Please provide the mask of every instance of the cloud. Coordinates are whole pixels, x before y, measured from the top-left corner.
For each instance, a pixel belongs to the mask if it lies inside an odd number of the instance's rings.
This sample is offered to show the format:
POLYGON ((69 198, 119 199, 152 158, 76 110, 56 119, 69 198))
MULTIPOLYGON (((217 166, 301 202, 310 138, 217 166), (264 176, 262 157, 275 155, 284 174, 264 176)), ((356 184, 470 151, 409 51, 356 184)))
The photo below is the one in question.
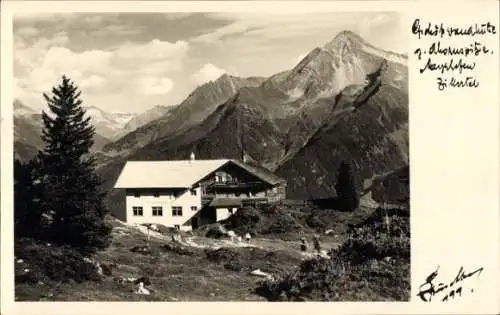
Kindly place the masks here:
POLYGON ((167 20, 179 20, 187 18, 193 15, 193 13, 189 12, 171 12, 167 14, 164 14, 164 18, 167 20))
POLYGON ((145 44, 138 44, 128 43, 123 45, 116 50, 113 57, 116 58, 116 63, 121 63, 128 64, 131 62, 156 61, 163 61, 170 58, 185 54, 188 48, 188 43, 184 41, 179 41, 172 43, 165 41, 161 41, 157 39, 154 39, 145 44))
MULTIPOLYGON (((127 25, 119 24, 111 24, 109 25, 103 26, 101 27, 97 30, 93 32, 92 33, 93 36, 100 36, 102 37, 114 35, 114 36, 121 35, 121 36, 128 35, 135 35, 140 34, 143 32, 143 28, 138 26, 127 25)), ((95 21, 100 21, 99 20, 96 16, 95 21)), ((101 23, 101 22, 93 22, 94 24, 101 23)))
POLYGON ((244 76, 268 76, 281 71, 287 70, 298 62, 297 57, 329 42, 340 32, 344 30, 350 30, 359 33, 361 21, 365 21, 362 27, 371 31, 361 35, 369 42, 378 47, 385 49, 389 48, 399 51, 394 44, 401 40, 401 36, 394 36, 394 30, 389 35, 388 31, 398 28, 398 24, 394 22, 402 15, 397 12, 335 12, 313 13, 251 13, 225 12, 208 15, 214 19, 220 19, 234 21, 230 24, 223 26, 194 38, 190 41, 191 51, 204 50, 204 54, 191 54, 201 64, 209 61, 225 69, 230 69, 234 67, 244 76))
POLYGON ((206 42, 215 41, 234 38, 237 39, 252 37, 269 38, 284 37, 282 36, 291 37, 298 35, 309 34, 313 32, 332 30, 332 26, 338 25, 339 27, 356 24, 356 18, 364 17, 367 14, 354 12, 348 13, 342 13, 300 14, 285 14, 269 13, 265 14, 243 13, 237 13, 229 12, 227 13, 217 13, 210 15, 215 18, 234 20, 234 23, 219 28, 212 32, 200 36, 195 40, 206 42))
POLYGON ((80 88, 84 94, 91 93, 134 93, 142 95, 156 95, 169 93, 173 87, 173 82, 166 73, 181 70, 183 59, 189 47, 186 41, 178 41, 172 43, 155 39, 145 43, 133 43, 127 42, 111 50, 86 50, 78 52, 63 46, 68 40, 64 33, 60 33, 51 38, 42 38, 30 46, 20 38, 16 46, 14 58, 17 65, 15 73, 20 85, 24 86, 21 93, 30 98, 39 98, 41 93, 50 91, 52 87, 58 82, 63 74, 68 75, 80 88))
POLYGON ((69 20, 79 13, 71 12, 59 13, 47 12, 43 12, 31 11, 25 10, 27 11, 20 11, 15 13, 14 17, 15 21, 26 22, 55 22, 55 20, 69 20))
POLYGON ((22 93, 22 91, 20 85, 19 79, 15 78, 14 77, 13 88, 13 94, 16 99, 20 97, 22 93))
POLYGON ((371 29, 376 27, 379 25, 386 23, 391 22, 394 17, 394 15, 389 13, 383 12, 379 13, 378 13, 368 16, 367 16, 361 19, 358 24, 358 31, 360 35, 364 37, 369 35, 371 31, 371 29))
POLYGON ((135 85, 136 90, 139 94, 148 95, 156 95, 165 94, 169 93, 172 89, 174 84, 170 78, 166 77, 141 77, 135 80, 136 87, 135 85))
POLYGON ((33 70, 42 63, 46 53, 54 46, 63 46, 67 44, 69 40, 68 36, 66 32, 59 32, 50 37, 42 37, 34 39, 28 39, 24 36, 17 33, 14 34, 14 71, 16 76, 19 71, 24 72, 28 72, 33 70))
POLYGON ((277 13, 256 13, 221 12, 217 13, 187 13, 151 14, 108 13, 46 14, 32 13, 16 15, 14 22, 14 71, 18 94, 28 96, 37 103, 42 103, 41 92, 50 92, 51 87, 58 83, 62 74, 68 74, 82 89, 84 101, 109 108, 137 110, 138 106, 147 106, 158 103, 178 103, 196 86, 216 79, 226 72, 241 76, 268 76, 295 66, 305 54, 331 40, 338 32, 347 29, 357 32, 369 42, 384 49, 393 48, 397 52, 399 47, 390 42, 403 42, 404 38, 395 34, 398 25, 393 22, 398 13, 371 12, 277 13))
POLYGON ((201 85, 207 82, 215 80, 225 73, 227 72, 210 63, 209 63, 207 64, 206 64, 197 72, 192 76, 192 82, 196 84, 197 85, 201 85))
POLYGON ((360 19, 356 29, 359 34, 373 44, 381 48, 398 52, 404 52, 408 49, 406 48, 407 36, 403 30, 407 29, 402 26, 404 22, 402 15, 394 12, 378 12, 360 19))
POLYGON ((39 34, 39 32, 36 28, 32 27, 21 27, 16 31, 17 33, 18 34, 22 36, 31 37, 35 36, 39 34))
POLYGON ((80 87, 87 90, 97 90, 101 89, 106 85, 107 81, 107 80, 97 75, 90 75, 90 76, 84 79, 80 82, 80 87))

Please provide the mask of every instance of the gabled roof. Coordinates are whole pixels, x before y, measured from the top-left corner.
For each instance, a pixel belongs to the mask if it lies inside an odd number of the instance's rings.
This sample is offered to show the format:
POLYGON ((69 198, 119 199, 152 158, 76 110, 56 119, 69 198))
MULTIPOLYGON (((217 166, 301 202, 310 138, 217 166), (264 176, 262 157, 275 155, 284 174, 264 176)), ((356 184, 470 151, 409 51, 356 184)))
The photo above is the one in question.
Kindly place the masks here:
POLYGON ((245 163, 239 160, 231 160, 231 161, 248 172, 254 175, 264 181, 273 185, 279 184, 280 183, 284 183, 286 180, 279 177, 272 172, 265 168, 260 166, 258 166, 251 164, 245 163))
POLYGON ((226 164, 231 162, 264 181, 272 185, 285 181, 269 171, 259 167, 249 165, 238 160, 222 159, 214 159, 212 160, 181 160, 159 161, 128 161, 125 165, 118 179, 115 184, 114 188, 186 188, 190 187, 211 173, 217 170, 226 164))

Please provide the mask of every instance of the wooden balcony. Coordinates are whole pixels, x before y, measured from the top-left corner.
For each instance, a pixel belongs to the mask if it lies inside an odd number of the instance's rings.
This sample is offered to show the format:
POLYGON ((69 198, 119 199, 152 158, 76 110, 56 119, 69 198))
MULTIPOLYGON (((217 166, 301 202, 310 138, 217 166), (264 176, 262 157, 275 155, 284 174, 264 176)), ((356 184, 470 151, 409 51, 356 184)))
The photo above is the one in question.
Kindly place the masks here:
POLYGON ((204 206, 210 204, 215 197, 215 195, 202 195, 201 198, 201 202, 202 206, 204 206))
POLYGON ((206 191, 209 192, 217 190, 234 190, 255 189, 266 189, 268 185, 266 183, 262 182, 254 181, 256 182, 249 182, 229 181, 226 181, 222 182, 213 182, 206 186, 206 191))
POLYGON ((269 198, 265 197, 217 197, 214 195, 206 195, 201 197, 202 206, 218 207, 222 208, 227 207, 235 207, 237 208, 247 206, 255 206, 261 204, 266 204, 269 202, 269 198))

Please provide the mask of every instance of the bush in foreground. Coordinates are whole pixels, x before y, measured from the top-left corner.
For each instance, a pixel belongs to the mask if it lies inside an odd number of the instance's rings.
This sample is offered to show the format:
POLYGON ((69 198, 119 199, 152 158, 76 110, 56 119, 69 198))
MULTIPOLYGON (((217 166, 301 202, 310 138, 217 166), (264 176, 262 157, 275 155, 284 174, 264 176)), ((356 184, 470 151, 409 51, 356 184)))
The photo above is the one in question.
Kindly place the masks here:
POLYGON ((88 280, 92 280, 96 281, 100 279, 97 268, 93 263, 86 259, 76 250, 68 246, 55 246, 42 242, 37 242, 31 239, 20 239, 15 246, 15 254, 16 258, 15 267, 15 277, 16 283, 28 283, 35 284, 48 281, 66 282, 72 280, 76 282, 80 282, 88 280))
POLYGON ((347 239, 338 249, 330 251, 330 258, 314 258, 302 262, 294 273, 285 274, 277 280, 261 282, 255 292, 271 301, 291 301, 312 300, 335 301, 399 301, 408 299, 410 291, 410 250, 409 217, 394 215, 389 219, 391 223, 387 229, 386 218, 380 211, 376 211, 365 223, 353 227, 349 230, 347 239))
POLYGON ((227 230, 232 230, 239 234, 243 234, 248 232, 253 235, 258 233, 259 224, 262 220, 262 215, 258 209, 251 207, 245 207, 240 209, 234 214, 227 219, 221 222, 227 230))

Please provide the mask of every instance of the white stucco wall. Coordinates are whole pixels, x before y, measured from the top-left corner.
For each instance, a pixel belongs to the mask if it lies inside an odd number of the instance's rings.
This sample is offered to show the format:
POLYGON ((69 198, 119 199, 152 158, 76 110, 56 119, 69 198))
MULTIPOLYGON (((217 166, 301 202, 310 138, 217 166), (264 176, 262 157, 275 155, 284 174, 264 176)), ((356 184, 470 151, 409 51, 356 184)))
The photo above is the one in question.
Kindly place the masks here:
POLYGON ((226 219, 233 214, 236 213, 237 209, 235 206, 232 211, 234 212, 232 213, 229 212, 229 208, 217 208, 216 211, 216 221, 220 221, 226 219))
POLYGON ((174 227, 175 225, 179 225, 181 230, 192 230, 191 224, 187 222, 190 218, 198 212, 201 208, 200 188, 196 187, 196 196, 191 195, 190 190, 186 190, 183 194, 177 197, 173 197, 173 191, 169 190, 158 190, 159 194, 159 198, 154 196, 154 191, 142 191, 139 197, 135 197, 134 193, 130 191, 127 191, 126 202, 126 221, 129 223, 155 223, 164 225, 170 227, 174 227), (172 216, 172 207, 176 206, 182 207, 182 216, 172 216), (163 216, 153 216, 152 207, 162 207, 163 211, 163 216), (143 216, 133 216, 133 207, 143 207, 143 216), (197 210, 195 211, 191 210, 191 206, 196 206, 197 210))

